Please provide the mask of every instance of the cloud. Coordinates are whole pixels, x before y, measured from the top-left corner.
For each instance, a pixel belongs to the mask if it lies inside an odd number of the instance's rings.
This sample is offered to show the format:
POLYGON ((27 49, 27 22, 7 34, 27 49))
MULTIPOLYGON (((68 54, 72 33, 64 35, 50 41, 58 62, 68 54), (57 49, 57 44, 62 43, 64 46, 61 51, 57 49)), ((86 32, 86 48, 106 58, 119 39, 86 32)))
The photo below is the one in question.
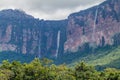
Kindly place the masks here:
POLYGON ((105 0, 16 0, 18 1, 14 0, 9 0, 11 1, 5 0, 1 0, 0 5, 0 9, 6 9, 10 8, 15 9, 15 8, 24 10, 25 11, 29 14, 30 14, 41 19, 41 18, 46 19, 63 19, 67 18, 67 16, 71 13, 82 10, 83 9, 85 9, 94 5, 96 5, 102 2, 103 1, 105 0))

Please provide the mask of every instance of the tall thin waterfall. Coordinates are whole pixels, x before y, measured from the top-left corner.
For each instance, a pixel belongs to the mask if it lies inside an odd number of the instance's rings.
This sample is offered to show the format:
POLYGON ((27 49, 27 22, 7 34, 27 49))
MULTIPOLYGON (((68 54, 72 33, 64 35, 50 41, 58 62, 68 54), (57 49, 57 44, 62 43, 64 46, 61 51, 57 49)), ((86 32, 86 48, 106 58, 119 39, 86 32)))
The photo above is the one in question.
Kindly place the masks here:
POLYGON ((38 52, 39 50, 38 54, 38 58, 41 58, 41 37, 40 39, 41 35, 41 34, 37 37, 39 37, 38 46, 38 52))
POLYGON ((95 13, 94 24, 93 29, 92 40, 95 41, 95 34, 96 26, 96 22, 98 14, 98 6, 95 13))
POLYGON ((39 41, 38 52, 39 50, 38 58, 41 58, 41 50, 40 41, 39 41))
POLYGON ((92 43, 93 51, 94 52, 95 45, 96 39, 95 41, 95 36, 96 24, 98 13, 98 5, 95 13, 94 23, 92 36, 93 45, 92 43))
POLYGON ((57 59, 58 55, 59 48, 60 42, 60 31, 58 31, 57 38, 57 47, 55 56, 57 59))

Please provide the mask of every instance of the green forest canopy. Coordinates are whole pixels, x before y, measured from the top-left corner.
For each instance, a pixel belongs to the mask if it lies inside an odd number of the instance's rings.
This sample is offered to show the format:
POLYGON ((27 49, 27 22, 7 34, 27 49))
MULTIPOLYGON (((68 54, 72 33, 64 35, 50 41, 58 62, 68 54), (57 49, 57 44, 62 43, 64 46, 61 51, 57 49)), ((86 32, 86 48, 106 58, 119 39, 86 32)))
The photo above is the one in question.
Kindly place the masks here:
POLYGON ((18 61, 9 62, 8 60, 4 60, 1 65, 0 68, 0 80, 120 80, 120 71, 119 69, 111 68, 106 68, 105 70, 101 71, 97 71, 94 67, 90 66, 88 66, 83 62, 77 64, 74 68, 70 68, 65 65, 66 64, 60 65, 58 65, 58 66, 54 64, 52 64, 52 61, 45 58, 45 59, 40 60, 37 58, 34 59, 34 60, 29 63, 21 63, 18 61))

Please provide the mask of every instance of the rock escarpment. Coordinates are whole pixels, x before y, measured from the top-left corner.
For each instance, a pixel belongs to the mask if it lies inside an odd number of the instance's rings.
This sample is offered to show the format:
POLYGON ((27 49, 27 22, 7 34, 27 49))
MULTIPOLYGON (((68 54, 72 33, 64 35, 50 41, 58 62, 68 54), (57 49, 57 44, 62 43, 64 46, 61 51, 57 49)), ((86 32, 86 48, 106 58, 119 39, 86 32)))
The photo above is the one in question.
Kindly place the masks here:
POLYGON ((29 54, 33 54, 40 57, 51 55, 51 56, 55 56, 56 52, 57 40, 57 35, 58 31, 61 31, 60 35, 61 39, 60 41, 59 52, 62 53, 64 52, 62 52, 64 49, 64 45, 66 34, 66 26, 67 20, 55 21, 47 21, 36 19, 35 18, 31 16, 26 14, 26 13, 22 11, 9 9, 10 10, 4 10, 0 12, 0 45, 0 50, 3 51, 13 51, 18 53, 29 54))
POLYGON ((75 52, 79 50, 85 43, 89 43, 89 47, 93 47, 102 46, 100 47, 107 45, 113 45, 115 40, 113 37, 116 33, 120 33, 120 4, 120 0, 107 0, 101 4, 83 11, 76 13, 71 14, 68 18, 67 35, 67 42, 66 40, 64 48, 66 52, 75 52))
POLYGON ((110 45, 119 44, 120 22, 120 0, 108 0, 94 7, 69 15, 68 19, 64 20, 55 21, 49 20, 51 21, 45 20, 47 21, 43 20, 36 19, 22 11, 18 10, 11 10, 13 9, 4 10, 0 11, 0 51, 11 51, 19 53, 28 54, 33 54, 39 57, 53 57, 62 56, 65 51, 65 53, 72 52, 76 52, 82 50, 84 50, 83 46, 87 43, 87 46, 92 48, 99 47, 97 46, 102 47, 106 45, 110 45))

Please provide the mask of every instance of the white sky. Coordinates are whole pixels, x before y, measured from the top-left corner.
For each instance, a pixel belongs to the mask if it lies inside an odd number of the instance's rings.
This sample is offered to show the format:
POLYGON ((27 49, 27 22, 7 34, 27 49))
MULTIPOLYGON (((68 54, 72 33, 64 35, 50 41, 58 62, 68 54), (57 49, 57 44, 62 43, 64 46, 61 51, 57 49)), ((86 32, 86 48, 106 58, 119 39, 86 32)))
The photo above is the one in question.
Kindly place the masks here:
POLYGON ((35 17, 36 18, 51 20, 65 19, 69 16, 68 15, 74 12, 78 12, 79 11, 93 6, 99 4, 104 1, 106 0, 1 0, 0 3, 0 10, 7 9, 21 9, 25 11, 27 13, 35 17))

